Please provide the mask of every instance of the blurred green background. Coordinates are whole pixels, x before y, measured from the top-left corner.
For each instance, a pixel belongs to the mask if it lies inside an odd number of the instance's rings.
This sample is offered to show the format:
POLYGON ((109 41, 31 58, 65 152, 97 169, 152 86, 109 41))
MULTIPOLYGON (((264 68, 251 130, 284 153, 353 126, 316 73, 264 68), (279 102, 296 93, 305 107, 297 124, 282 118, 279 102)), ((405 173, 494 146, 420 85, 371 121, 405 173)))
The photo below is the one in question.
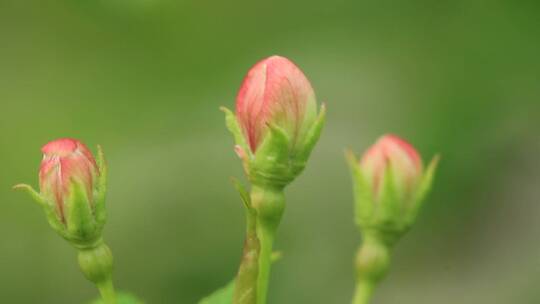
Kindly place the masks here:
POLYGON ((77 268, 75 252, 48 227, 42 211, 23 194, 10 191, 11 186, 22 181, 36 185, 42 144, 60 137, 76 137, 92 147, 102 143, 110 164, 109 220, 105 235, 115 255, 117 287, 135 292, 149 303, 193 303, 229 281, 235 274, 241 252, 244 224, 242 205, 228 178, 242 175, 241 165, 232 151, 233 144, 218 106, 234 107, 235 94, 246 71, 256 61, 273 54, 285 55, 297 63, 310 78, 320 100, 328 104, 327 127, 303 175, 287 189, 288 206, 275 245, 285 256, 273 269, 270 303, 350 303, 353 287, 352 259, 360 238, 353 222, 351 184, 342 153, 347 146, 361 152, 381 134, 392 131, 415 144, 426 161, 438 152, 443 156, 434 189, 413 230, 397 245, 392 272, 376 293, 374 304, 540 303, 540 4, 536 1, 237 1, 83 0, 33 1, 0 0, 0 295, 2 303, 82 303, 97 295, 92 285, 84 279, 77 268))

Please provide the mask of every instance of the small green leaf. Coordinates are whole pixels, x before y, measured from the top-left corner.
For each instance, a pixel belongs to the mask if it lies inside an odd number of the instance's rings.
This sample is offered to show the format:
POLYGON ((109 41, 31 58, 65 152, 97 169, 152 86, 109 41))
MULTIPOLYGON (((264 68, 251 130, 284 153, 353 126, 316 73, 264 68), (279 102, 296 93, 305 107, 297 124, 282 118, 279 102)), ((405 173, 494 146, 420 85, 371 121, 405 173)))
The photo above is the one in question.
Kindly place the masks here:
POLYGON ((235 284, 233 279, 227 286, 226 286, 216 291, 209 296, 201 300, 198 304, 232 304, 233 295, 234 289, 235 284))

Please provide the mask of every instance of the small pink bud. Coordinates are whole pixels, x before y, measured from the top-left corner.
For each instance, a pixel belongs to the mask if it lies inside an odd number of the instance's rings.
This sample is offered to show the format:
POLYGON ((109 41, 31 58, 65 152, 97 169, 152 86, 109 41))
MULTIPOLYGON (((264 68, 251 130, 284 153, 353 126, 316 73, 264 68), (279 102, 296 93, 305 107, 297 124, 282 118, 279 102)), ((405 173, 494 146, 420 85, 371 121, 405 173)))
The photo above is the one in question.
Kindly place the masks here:
POLYGON ((273 56, 260 61, 251 68, 244 80, 238 94, 236 107, 237 117, 243 132, 252 152, 255 152, 268 130, 268 124, 271 123, 285 130, 291 141, 291 150, 302 144, 308 130, 317 118, 317 108, 315 94, 308 79, 296 65, 286 58, 278 56, 273 56))
POLYGON ((53 141, 43 146, 42 151, 44 155, 41 165, 39 174, 41 194, 48 200, 55 203, 57 213, 61 220, 65 221, 64 204, 69 197, 72 184, 74 182, 80 183, 84 188, 89 202, 93 202, 93 194, 97 178, 100 173, 93 156, 89 149, 82 143, 76 140, 66 138, 53 141))
POLYGON ((423 175, 423 167, 421 158, 413 146, 408 143, 404 140, 394 135, 383 135, 375 144, 369 148, 363 156, 360 162, 361 168, 369 182, 376 197, 379 197, 385 173, 389 166, 394 179, 393 181, 398 194, 401 195, 401 199, 408 199, 416 189, 423 175))

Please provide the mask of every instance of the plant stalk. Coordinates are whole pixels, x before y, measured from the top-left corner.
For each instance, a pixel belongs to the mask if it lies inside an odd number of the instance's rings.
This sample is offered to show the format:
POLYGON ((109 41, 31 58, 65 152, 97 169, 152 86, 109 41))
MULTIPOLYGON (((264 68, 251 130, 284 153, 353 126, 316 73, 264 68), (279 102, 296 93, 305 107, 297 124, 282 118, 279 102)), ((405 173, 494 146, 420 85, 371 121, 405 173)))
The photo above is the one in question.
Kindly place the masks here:
POLYGON ((256 216, 250 210, 246 210, 246 238, 244 242, 244 246, 241 263, 235 281, 235 287, 233 295, 233 304, 256 304, 256 298, 258 275, 258 267, 260 247, 256 231, 256 216))
POLYGON ((266 304, 267 298, 270 275, 272 259, 272 251, 275 233, 272 229, 268 227, 263 224, 259 224, 257 231, 258 237, 260 241, 259 269, 258 281, 257 286, 257 304, 266 304))
POLYGON ((96 285, 103 299, 105 304, 117 304, 116 297, 112 278, 113 264, 113 258, 112 253, 108 246, 100 239, 93 247, 83 248, 79 249, 78 254, 78 259, 80 268, 86 278, 96 285))
POLYGON ((100 293, 100 294, 103 299, 105 304, 115 304, 117 303, 116 299, 116 295, 112 280, 110 279, 103 282, 97 283, 96 285, 100 293))
POLYGON ((267 304, 268 289, 272 259, 272 252, 275 235, 285 208, 285 199, 282 187, 269 184, 264 185, 253 185, 251 191, 251 202, 256 214, 256 234, 259 241, 260 247, 258 265, 258 271, 256 297, 256 304, 267 304))
POLYGON ((355 293, 354 298, 352 303, 355 304, 369 304, 370 300, 372 297, 374 289, 374 285, 370 282, 366 280, 359 280, 356 285, 355 293))
POLYGON ((354 298, 352 304, 369 304, 377 285, 384 279, 388 272, 390 264, 390 246, 381 240, 376 234, 370 233, 365 233, 363 242, 358 251, 355 263, 357 274, 357 281, 354 298))

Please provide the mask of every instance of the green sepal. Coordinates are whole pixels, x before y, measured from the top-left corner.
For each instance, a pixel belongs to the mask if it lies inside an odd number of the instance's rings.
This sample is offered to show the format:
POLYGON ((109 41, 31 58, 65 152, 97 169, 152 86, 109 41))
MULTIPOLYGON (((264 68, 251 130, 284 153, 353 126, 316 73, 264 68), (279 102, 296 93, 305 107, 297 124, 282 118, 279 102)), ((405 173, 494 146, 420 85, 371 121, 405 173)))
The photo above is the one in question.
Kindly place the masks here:
POLYGON ((48 204, 45 198, 42 197, 40 193, 35 190, 32 186, 25 184, 18 184, 14 186, 13 187, 14 190, 21 190, 27 192, 34 201, 35 202, 39 205, 43 207, 47 206, 48 204))
POLYGON ((289 137, 284 129, 273 123, 268 123, 268 135, 264 137, 263 141, 257 150, 254 160, 255 164, 269 167, 271 165, 267 162, 283 163, 289 161, 289 147, 290 141, 289 137))
POLYGON ((398 192, 396 188, 393 170, 390 163, 388 163, 383 176, 379 196, 373 218, 370 224, 364 228, 363 235, 370 237, 372 236, 376 238, 381 242, 391 247, 402 235, 408 231, 409 227, 406 222, 406 211, 404 207, 403 202, 398 196, 398 192))
POLYGON ((368 224, 372 217, 374 210, 373 196, 371 188, 364 175, 360 167, 359 162, 351 150, 347 150, 345 153, 346 159, 350 169, 353 182, 353 190, 355 205, 355 223, 360 227, 368 224))
POLYGON ((290 139, 283 129, 273 124, 269 124, 267 134, 258 148, 253 159, 250 164, 249 169, 249 177, 252 183, 261 185, 268 184, 283 187, 293 180, 296 176, 291 173, 291 162, 289 157, 290 139))
POLYGON ((251 213, 254 212, 254 211, 251 205, 250 197, 249 193, 245 188, 243 184, 237 179, 233 177, 231 177, 231 181, 233 185, 238 192, 245 207, 247 211, 251 213))
POLYGON ((225 107, 220 108, 225 114, 226 126, 234 138, 236 145, 240 146, 245 153, 251 158, 253 157, 251 150, 245 138, 241 128, 235 115, 232 111, 225 107))
POLYGON ((71 180, 70 185, 69 197, 64 203, 64 211, 67 231, 70 241, 75 242, 77 246, 81 245, 83 246, 94 243, 99 237, 99 233, 96 229, 96 224, 91 204, 84 186, 81 182, 75 180, 71 180))
POLYGON ((55 204, 50 202, 46 199, 39 193, 29 185, 25 184, 18 184, 13 187, 14 190, 20 190, 24 191, 29 194, 33 201, 42 207, 45 213, 47 220, 49 224, 58 234, 64 238, 68 238, 65 225, 60 220, 54 205, 55 204))
POLYGON ((431 189, 432 184, 434 176, 440 160, 440 155, 435 155, 430 162, 423 175, 414 198, 412 207, 407 217, 407 223, 412 224, 416 218, 417 215, 427 195, 431 189))
MULTIPOLYGON (((310 128, 307 133, 298 156, 298 160, 306 163, 314 147, 318 141, 322 132, 326 119, 326 107, 324 103, 321 106, 318 116, 314 123, 310 128)), ((300 168, 303 169, 303 166, 300 168)))
POLYGON ((233 280, 224 287, 216 291, 209 296, 200 300, 198 304, 232 304, 233 294, 235 287, 235 281, 233 280))
MULTIPOLYGON (((136 297, 136 296, 130 293, 125 292, 121 292, 117 294, 117 304, 144 304, 144 302, 136 297)), ((102 298, 98 298, 100 299, 96 299, 89 303, 90 304, 106 304, 102 298)))
POLYGON ((97 162, 99 173, 96 190, 94 192, 94 207, 95 219, 98 229, 102 230, 106 222, 107 216, 105 200, 106 201, 107 186, 108 176, 108 166, 106 162, 102 148, 100 145, 98 145, 97 162))
POLYGON ((392 163, 388 162, 382 177, 382 182, 380 186, 381 187, 378 200, 376 214, 376 218, 378 222, 383 225, 390 225, 394 226, 401 220, 403 208, 402 207, 402 202, 398 196, 396 186, 394 180, 394 175, 392 167, 392 163))

